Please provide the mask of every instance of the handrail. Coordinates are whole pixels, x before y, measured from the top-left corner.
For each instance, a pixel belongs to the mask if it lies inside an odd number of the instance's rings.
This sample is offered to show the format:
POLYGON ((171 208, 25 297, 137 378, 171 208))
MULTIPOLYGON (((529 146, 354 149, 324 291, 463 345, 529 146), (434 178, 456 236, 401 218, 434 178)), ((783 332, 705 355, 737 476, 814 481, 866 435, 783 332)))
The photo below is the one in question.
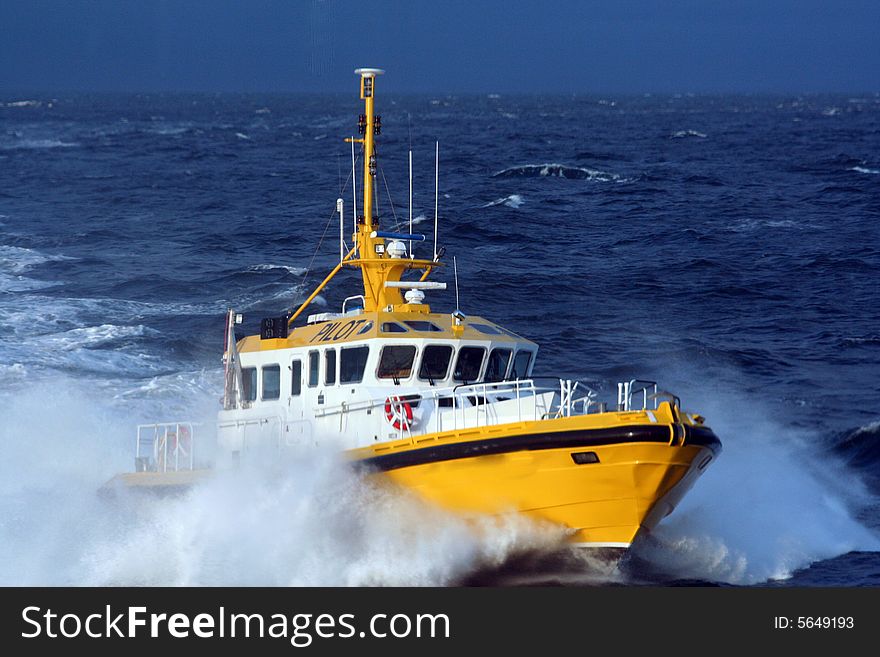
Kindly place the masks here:
POLYGON ((632 380, 618 383, 618 411, 628 411, 632 410, 632 399, 633 395, 641 392, 643 395, 642 410, 647 410, 649 397, 648 390, 653 390, 650 399, 654 400, 654 408, 656 411, 657 405, 657 382, 648 380, 632 379, 632 380), (642 387, 636 388, 639 384, 642 387))
MULTIPOLYGON (((392 394, 358 400, 349 400, 335 405, 315 407, 313 411, 316 418, 340 415, 340 428, 344 419, 349 413, 365 411, 385 407, 389 398, 400 397, 399 403, 392 399, 400 417, 407 396, 418 397, 419 403, 435 403, 423 417, 424 421, 433 425, 433 431, 442 431, 442 418, 452 416, 453 429, 491 425, 499 412, 508 415, 513 411, 517 421, 556 418, 588 413, 597 396, 596 392, 582 382, 549 377, 540 377, 552 381, 557 385, 537 385, 534 379, 520 379, 491 382, 463 383, 440 388, 405 390, 394 390, 392 394), (450 399, 451 405, 444 408, 440 406, 440 399, 450 399), (513 401, 514 405, 501 408, 495 404, 513 401), (553 397, 541 399, 550 393, 553 397)), ((412 425, 401 422, 397 432, 400 438, 413 436, 412 425)), ((428 430, 427 424, 422 427, 423 432, 428 430)))
POLYGON ((186 421, 174 421, 137 425, 136 452, 136 471, 145 471, 149 470, 161 472, 176 471, 183 469, 193 470, 195 466, 195 428, 202 423, 186 421), (143 433, 148 430, 152 430, 153 436, 144 438, 143 433), (188 460, 181 469, 181 455, 188 460), (149 443, 149 454, 142 454, 142 444, 145 452, 149 443), (173 457, 173 468, 169 460, 169 456, 173 457))

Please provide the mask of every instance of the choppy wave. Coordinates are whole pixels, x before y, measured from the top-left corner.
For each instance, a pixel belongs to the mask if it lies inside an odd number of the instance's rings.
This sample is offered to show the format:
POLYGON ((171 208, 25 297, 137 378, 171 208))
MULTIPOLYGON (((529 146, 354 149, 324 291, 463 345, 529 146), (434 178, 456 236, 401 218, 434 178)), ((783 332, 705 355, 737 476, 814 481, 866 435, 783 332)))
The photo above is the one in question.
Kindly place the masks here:
POLYGON ((691 138, 696 138, 703 139, 707 138, 708 134, 695 130, 689 129, 687 130, 680 130, 673 133, 670 138, 674 139, 691 138))
POLYGON ((481 206, 482 208, 486 208, 501 205, 515 209, 521 207, 525 202, 522 196, 518 194, 513 194, 508 196, 494 200, 481 206))
POLYGON ((5 103, 5 107, 11 107, 9 108, 20 107, 38 107, 42 105, 42 101, 36 100, 20 100, 18 101, 11 101, 5 103))
POLYGON ((18 292, 49 287, 59 284, 54 281, 39 280, 25 275, 32 269, 44 263, 73 259, 66 256, 45 254, 33 249, 8 245, 0 245, 0 292, 18 292))
POLYGON ((254 265, 248 268, 248 271, 252 271, 256 272, 263 271, 269 271, 282 270, 295 275, 302 275, 307 271, 305 268, 278 264, 257 264, 259 265, 254 265))
POLYGON ((866 471, 872 476, 879 480, 878 468, 880 468, 880 420, 859 427, 854 430, 844 432, 837 438, 835 449, 840 454, 851 464, 866 471))
POLYGON ((873 174, 875 175, 880 174, 880 169, 870 168, 862 166, 855 166, 850 168, 851 171, 853 171, 864 174, 873 174))
POLYGON ((526 177, 555 177, 603 182, 610 182, 621 181, 621 176, 617 174, 583 167, 576 167, 555 163, 546 163, 542 164, 533 164, 510 167, 494 173, 492 177, 499 178, 526 177))
POLYGON ((4 142, 0 142, 0 149, 5 150, 35 150, 61 148, 70 148, 77 147, 81 144, 74 142, 70 142, 54 138, 17 138, 12 140, 4 142))

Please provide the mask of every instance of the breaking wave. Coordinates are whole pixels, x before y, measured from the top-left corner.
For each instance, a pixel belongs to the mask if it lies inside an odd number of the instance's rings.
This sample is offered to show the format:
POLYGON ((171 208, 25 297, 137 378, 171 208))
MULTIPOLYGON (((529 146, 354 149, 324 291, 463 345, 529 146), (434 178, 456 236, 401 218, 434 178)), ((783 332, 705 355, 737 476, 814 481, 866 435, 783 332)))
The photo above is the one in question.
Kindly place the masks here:
POLYGON ((511 167, 494 173, 492 177, 501 178, 523 177, 527 178, 536 177, 554 177, 603 182, 609 182, 622 181, 621 175, 583 167, 574 167, 556 163, 546 163, 544 164, 534 164, 511 167))
POLYGON ((523 196, 517 194, 513 194, 508 196, 494 200, 481 206, 483 208, 493 207, 501 205, 512 208, 518 208, 522 206, 524 202, 523 196))
POLYGON ((75 142, 67 142, 59 139, 41 138, 43 139, 21 138, 17 138, 5 143, 0 143, 0 149, 5 150, 34 150, 41 149, 70 148, 80 146, 75 142))
POLYGON ((675 132, 669 137, 673 139, 692 138, 698 138, 703 139, 707 138, 707 134, 694 130, 688 129, 690 130, 681 130, 675 132))

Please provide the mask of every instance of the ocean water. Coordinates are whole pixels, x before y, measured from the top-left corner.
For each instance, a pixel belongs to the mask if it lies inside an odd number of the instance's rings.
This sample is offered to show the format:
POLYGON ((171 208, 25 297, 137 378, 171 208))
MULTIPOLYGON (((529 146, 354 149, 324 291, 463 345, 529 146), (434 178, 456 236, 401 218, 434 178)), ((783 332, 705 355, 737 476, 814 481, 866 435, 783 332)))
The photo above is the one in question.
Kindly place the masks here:
MULTIPOLYGON (((294 308, 339 258, 334 203, 342 195, 350 212, 350 149, 341 139, 355 132, 360 101, 351 95, 0 95, 0 436, 0 584, 267 584, 453 584, 483 579, 502 583, 880 586, 880 96, 412 96, 380 95, 379 211, 383 228, 407 223, 407 149, 414 151, 416 230, 432 233, 434 140, 440 140, 440 243, 458 262, 462 311, 489 317, 541 344, 536 372, 583 379, 608 394, 619 379, 654 378, 705 417, 724 443, 724 453, 630 563, 609 570, 573 556, 550 574, 521 555, 539 554, 557 538, 553 529, 504 518, 475 528, 348 474, 332 453, 227 476, 182 498, 106 504, 94 491, 115 473, 132 467, 136 423, 183 418, 202 421, 208 434, 222 388, 220 361, 226 308, 244 312, 247 332, 256 332, 260 318, 294 308)), ((336 281, 316 302, 330 310, 359 290, 355 276, 336 281)), ((452 285, 428 298, 437 311, 454 309, 452 285)))

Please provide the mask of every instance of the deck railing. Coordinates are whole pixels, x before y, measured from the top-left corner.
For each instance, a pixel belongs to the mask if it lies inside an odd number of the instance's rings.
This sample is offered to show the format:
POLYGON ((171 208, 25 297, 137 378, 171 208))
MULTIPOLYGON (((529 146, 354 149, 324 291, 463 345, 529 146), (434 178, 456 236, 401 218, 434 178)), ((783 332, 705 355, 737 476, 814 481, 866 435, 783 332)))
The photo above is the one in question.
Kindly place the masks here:
POLYGON ((193 470, 195 466, 195 429, 200 423, 181 421, 137 425, 135 470, 140 472, 145 471, 163 472, 186 470, 193 470))
MULTIPOLYGON (((542 420, 590 413, 598 394, 582 382, 549 377, 538 377, 508 381, 474 383, 415 391, 315 408, 315 417, 340 416, 340 431, 343 430, 345 416, 354 412, 379 409, 383 412, 391 410, 395 418, 407 417, 406 404, 412 408, 432 401, 430 424, 435 432, 473 428, 495 424, 504 421, 542 420)), ((413 423, 398 421, 396 430, 400 438, 412 437, 413 423)), ((426 432, 428 427, 422 426, 418 433, 426 432)))

